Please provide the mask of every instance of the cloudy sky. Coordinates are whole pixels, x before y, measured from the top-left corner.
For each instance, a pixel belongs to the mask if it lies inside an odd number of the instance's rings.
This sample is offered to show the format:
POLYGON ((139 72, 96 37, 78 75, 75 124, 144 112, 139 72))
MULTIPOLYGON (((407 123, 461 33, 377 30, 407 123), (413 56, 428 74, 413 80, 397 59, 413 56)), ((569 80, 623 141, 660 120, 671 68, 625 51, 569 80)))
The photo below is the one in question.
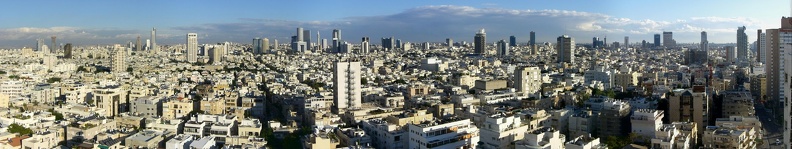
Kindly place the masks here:
POLYGON ((58 42, 67 42, 79 45, 124 43, 132 41, 139 35, 144 40, 150 38, 151 27, 158 28, 158 44, 182 44, 187 33, 194 32, 199 34, 199 43, 213 43, 225 41, 248 43, 256 37, 276 39, 283 43, 289 40, 299 26, 312 31, 312 37, 319 31, 323 38, 329 38, 333 29, 340 29, 344 40, 358 44, 362 36, 372 37, 375 44, 379 44, 379 38, 392 36, 407 42, 441 42, 450 37, 456 41, 472 41, 476 30, 485 28, 489 42, 515 35, 520 43, 527 42, 529 31, 535 31, 539 42, 553 42, 556 37, 565 34, 571 35, 580 43, 590 43, 592 37, 610 37, 609 42, 622 41, 624 36, 629 36, 631 42, 652 41, 652 34, 672 31, 678 43, 699 43, 701 31, 708 31, 710 43, 735 43, 737 26, 747 26, 750 40, 756 40, 756 29, 779 28, 781 16, 790 16, 790 0, 736 1, 705 0, 689 1, 683 0, 641 1, 603 0, 599 1, 581 0, 547 1, 506 0, 500 1, 458 0, 427 0, 379 1, 363 0, 323 1, 292 0, 286 1, 190 1, 184 0, 162 1, 149 0, 133 1, 16 1, 8 2, 0 13, 0 48, 33 47, 36 39, 47 39, 54 35, 58 37, 58 42))

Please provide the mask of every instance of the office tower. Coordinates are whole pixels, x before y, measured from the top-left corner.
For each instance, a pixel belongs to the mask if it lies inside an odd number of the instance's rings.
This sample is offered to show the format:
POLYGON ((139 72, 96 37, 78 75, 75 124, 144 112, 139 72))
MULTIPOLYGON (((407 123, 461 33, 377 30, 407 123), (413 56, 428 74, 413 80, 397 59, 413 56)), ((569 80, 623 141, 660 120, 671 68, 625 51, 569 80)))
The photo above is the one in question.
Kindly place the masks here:
POLYGON ((255 38, 251 41, 253 42, 252 45, 252 53, 257 54, 261 54, 263 49, 262 47, 263 45, 262 40, 259 38, 255 38))
POLYGON ((328 46, 327 39, 321 39, 321 49, 323 49, 323 50, 328 48, 328 46))
POLYGON ((510 35, 509 46, 510 46, 514 47, 518 45, 516 45, 517 41, 516 43, 516 37, 512 35, 511 37, 510 35))
POLYGON ((323 46, 324 46, 320 37, 320 33, 321 32, 317 31, 317 39, 316 37, 317 45, 316 47, 318 48, 314 51, 319 52, 320 52, 324 50, 323 46))
POLYGON ((198 48, 197 33, 188 33, 187 36, 186 43, 187 41, 186 55, 186 59, 189 63, 193 63, 197 62, 198 48))
POLYGON ((307 50, 311 50, 311 44, 312 46, 311 37, 312 37, 311 34, 311 30, 304 30, 303 33, 303 39, 302 41, 306 43, 307 47, 307 50))
POLYGON ((737 50, 732 46, 726 46, 724 47, 726 52, 725 55, 726 62, 730 64, 734 64, 738 63, 737 52, 737 50))
POLYGON ((335 113, 342 113, 347 109, 356 109, 361 107, 361 69, 360 62, 336 62, 334 65, 333 83, 334 93, 333 106, 331 110, 335 113))
POLYGON ((642 48, 646 48, 647 47, 647 43, 646 40, 642 40, 641 48, 642 46, 642 48))
POLYGON ((292 51, 293 51, 297 53, 306 53, 304 52, 308 51, 308 46, 306 42, 304 40, 304 33, 303 28, 297 28, 297 34, 296 36, 292 36, 292 44, 291 42, 292 51))
POLYGON ((763 34, 761 29, 758 29, 757 32, 757 40, 755 46, 756 44, 756 50, 757 54, 756 59, 757 57, 756 61, 759 62, 764 63, 764 55, 763 55, 765 51, 762 49, 764 46, 763 40, 764 38, 764 34, 763 34))
POLYGON ((338 29, 334 29, 333 31, 332 38, 335 39, 341 40, 341 31, 338 29))
POLYGON ((116 44, 113 49, 114 50, 114 54, 112 58, 112 72, 117 73, 125 72, 127 68, 127 66, 125 62, 126 60, 126 53, 127 55, 126 49, 120 45, 116 44))
POLYGON ((762 49, 763 46, 764 48, 764 44, 762 43, 763 37, 762 29, 758 29, 757 32, 757 40, 755 41, 756 51, 757 52, 756 57, 756 61, 764 63, 763 60, 763 56, 764 52, 762 49))
MULTIPOLYGON (((426 50, 430 50, 430 46, 429 42, 425 42, 421 45, 423 45, 423 49, 426 50)), ((408 49, 410 48, 405 48, 408 49)))
POLYGON ((64 58, 69 59, 73 58, 72 57, 72 44, 70 43, 66 43, 68 44, 64 45, 64 58))
POLYGON ((389 37, 391 38, 382 38, 381 41, 383 50, 386 51, 393 50, 395 47, 395 43, 393 42, 395 42, 393 37, 389 37))
MULTIPOLYGON (((698 124, 698 128, 696 129, 702 130, 709 125, 709 120, 710 110, 709 106, 713 104, 712 98, 707 94, 705 86, 693 86, 693 88, 691 89, 673 90, 669 98, 669 106, 668 115, 670 122, 694 122, 698 124)), ((704 131, 698 131, 700 135, 704 131)))
POLYGON ((272 47, 273 45, 273 48, 272 49, 276 50, 280 49, 279 48, 278 40, 276 39, 274 39, 272 47))
MULTIPOLYGON (((792 135, 792 118, 792 109, 788 102, 792 97, 792 79, 788 78, 792 75, 792 39, 792 28, 792 17, 782 17, 781 22, 781 28, 776 30, 775 37, 770 36, 770 31, 768 31, 766 39, 768 51, 773 50, 777 51, 777 53, 770 52, 769 54, 777 54, 773 56, 778 57, 777 63, 779 62, 778 71, 784 73, 779 73, 776 80, 780 82, 784 82, 786 84, 777 84, 779 87, 776 94, 782 95, 770 98, 777 98, 776 102, 770 102, 774 104, 773 107, 784 107, 783 114, 784 112, 784 124, 780 126, 784 126, 783 143, 788 149, 792 145, 789 141, 792 139, 790 135, 792 135), (779 86, 785 87, 783 89, 779 86)), ((770 96, 770 88, 768 88, 768 96, 770 96)), ((768 55, 769 58, 772 55, 768 55)), ((768 73, 768 77, 769 79, 769 71, 768 73)))
POLYGON ((652 46, 657 47, 659 47, 661 43, 660 40, 661 42, 661 35, 659 34, 654 34, 654 45, 652 46))
POLYGON ((148 49, 153 50, 157 50, 156 37, 156 28, 152 28, 151 35, 151 47, 148 49))
POLYGON ((446 41, 447 46, 449 47, 453 47, 453 43, 454 45, 453 40, 454 39, 448 38, 447 38, 446 41))
POLYGON ((360 49, 360 53, 369 53, 370 47, 370 41, 369 37, 362 37, 361 47, 360 49))
POLYGON ((297 32, 296 35, 297 33, 296 41, 293 39, 292 43, 293 42, 294 42, 304 41, 305 37, 304 39, 304 32, 303 28, 297 28, 297 32))
POLYGON ((533 31, 530 32, 530 37, 529 46, 531 46, 535 45, 536 41, 535 36, 535 32, 533 31))
MULTIPOLYGON (((402 42, 401 39, 396 39, 395 42, 395 47, 393 48, 400 48, 401 50, 402 46, 402 42)), ((391 38, 393 38, 392 36, 391 38)))
POLYGON ((50 46, 50 51, 51 53, 55 53, 57 52, 56 37, 57 36, 53 36, 51 37, 52 41, 52 46, 50 46))
POLYGON ((744 26, 740 27, 738 27, 737 34, 737 62, 740 63, 740 64, 749 62, 748 57, 748 45, 747 34, 745 33, 746 27, 744 26))
POLYGON ((676 47, 676 43, 674 39, 673 38, 673 33, 671 32, 663 32, 663 46, 670 48, 676 47))
POLYGON ((209 59, 212 63, 214 65, 220 65, 223 61, 223 56, 225 52, 226 45, 221 43, 218 43, 217 45, 207 48, 208 50, 209 59))
POLYGON ((332 33, 332 45, 331 50, 327 50, 332 53, 333 52, 338 52, 339 50, 340 43, 341 39, 341 35, 340 30, 336 29, 334 29, 332 33))
POLYGON ((478 54, 482 54, 486 52, 485 50, 486 46, 486 34, 484 29, 480 29, 479 32, 477 32, 474 38, 474 53, 478 54))
MULTIPOLYGON (((265 38, 261 39, 261 46, 262 52, 261 50, 259 54, 263 54, 266 51, 270 50, 269 38, 268 40, 268 38, 265 38)), ((228 50, 227 48, 226 50, 228 50)))
POLYGON ((499 40, 497 43, 497 50, 496 52, 497 56, 505 56, 509 54, 509 43, 508 43, 504 40, 499 40))
POLYGON ((42 39, 36 39, 37 43, 37 49, 36 49, 37 51, 41 51, 43 50, 44 42, 42 39))
POLYGON ((516 70, 514 74, 514 83, 515 89, 519 92, 525 93, 527 95, 532 96, 536 93, 540 91, 542 82, 541 77, 541 73, 539 67, 523 67, 516 70))
POLYGON ((562 35, 564 36, 559 36, 557 39, 557 43, 556 47, 557 53, 558 59, 557 57, 557 62, 561 63, 565 62, 570 63, 574 63, 574 59, 575 47, 574 39, 571 37, 567 35, 562 35))
POLYGON ((624 39, 624 44, 623 42, 624 47, 623 45, 624 48, 629 48, 629 44, 630 46, 629 41, 629 36, 625 36, 624 39))
POLYGON ((142 51, 141 42, 140 36, 137 36, 135 48, 136 51, 142 51))
POLYGON ((709 50, 708 44, 707 33, 708 32, 702 31, 701 33, 701 37, 700 50, 707 51, 709 50))
POLYGON ((602 41, 597 37, 593 37, 592 40, 592 48, 598 48, 602 47, 602 41))

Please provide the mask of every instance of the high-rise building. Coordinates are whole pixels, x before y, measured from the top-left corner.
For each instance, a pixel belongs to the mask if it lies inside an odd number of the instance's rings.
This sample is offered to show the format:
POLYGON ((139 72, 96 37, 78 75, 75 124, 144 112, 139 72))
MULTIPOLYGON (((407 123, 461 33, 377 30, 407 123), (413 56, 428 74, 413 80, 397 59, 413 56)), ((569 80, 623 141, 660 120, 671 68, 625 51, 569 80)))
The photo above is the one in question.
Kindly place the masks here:
POLYGON ((316 52, 320 52, 324 50, 324 46, 323 48, 324 44, 323 45, 322 40, 320 36, 320 32, 318 30, 317 33, 317 39, 316 37, 317 45, 317 49, 315 49, 316 52))
POLYGON ((784 86, 781 82, 784 78, 781 72, 783 68, 782 63, 783 61, 781 56, 782 54, 781 49, 779 48, 781 40, 780 39, 780 29, 767 29, 765 38, 766 42, 765 47, 768 50, 765 52, 766 58, 765 72, 767 76, 767 102, 779 104, 784 95, 781 93, 784 86))
POLYGON ((449 38, 447 38, 446 41, 447 46, 449 47, 453 47, 454 45, 453 46, 454 42, 453 44, 453 39, 449 38))
POLYGON ((746 29, 745 26, 741 26, 743 27, 738 27, 737 34, 737 62, 740 63, 740 64, 749 62, 748 57, 748 44, 747 35, 745 32, 746 29))
POLYGON ((212 63, 214 65, 218 65, 222 64, 223 60, 223 56, 225 52, 226 48, 225 50, 226 45, 221 43, 218 43, 218 44, 208 48, 206 49, 209 49, 208 56, 209 54, 209 59, 212 63))
POLYGON ((50 46, 50 51, 51 53, 55 53, 57 52, 57 48, 58 46, 56 44, 56 36, 53 36, 51 37, 52 41, 52 46, 50 46))
POLYGON ((141 39, 140 36, 137 36, 135 48, 136 51, 142 51, 141 39))
MULTIPOLYGON (((792 99, 792 80, 787 77, 792 75, 792 39, 792 27, 792 17, 782 17, 781 22, 781 28, 776 30, 774 34, 775 37, 771 37, 771 33, 768 29, 766 39, 768 51, 770 51, 768 57, 774 56, 779 58, 775 62, 780 62, 777 70, 782 73, 777 74, 775 81, 784 82, 784 84, 775 83, 777 88, 775 94, 781 95, 781 97, 769 97, 772 98, 777 98, 776 102, 772 102, 774 107, 783 107, 784 119, 784 125, 783 142, 788 149, 792 146, 791 140, 792 140, 792 116, 792 106, 789 106, 789 99, 792 99), (778 51, 775 53, 771 52, 773 51, 778 51)), ((769 77, 770 73, 766 72, 768 75, 768 85, 771 84, 769 77)), ((768 86, 768 96, 771 96, 771 91, 768 86)))
POLYGON ((708 51, 709 49, 707 36, 707 32, 706 31, 702 31, 701 33, 701 37, 700 48, 699 50, 708 51))
POLYGON ((189 33, 188 32, 186 41, 187 43, 186 55, 186 59, 189 63, 193 63, 197 62, 198 48, 198 46, 197 33, 189 33))
POLYGON ((362 37, 361 47, 360 49, 360 53, 369 53, 370 51, 370 41, 369 37, 362 37))
POLYGON ((304 30, 303 33, 303 40, 301 41, 305 42, 307 47, 306 50, 311 50, 312 43, 311 38, 312 37, 311 34, 311 30, 304 30))
POLYGON ((652 46, 657 47, 661 46, 661 35, 659 34, 654 34, 654 45, 652 46))
POLYGON ((625 36, 624 39, 624 44, 623 42, 624 47, 623 45, 624 48, 629 48, 630 44, 629 43, 629 36, 625 36))
POLYGON ((763 63, 767 63, 767 56, 766 51, 767 53, 767 48, 766 43, 767 45, 766 38, 766 33, 761 33, 758 35, 757 50, 757 57, 759 62, 763 63))
POLYGON ((252 45, 252 53, 257 54, 261 54, 263 49, 262 48, 263 44, 261 39, 259 38, 255 38, 251 41, 253 42, 252 45))
POLYGON ((486 34, 484 29, 480 29, 479 32, 477 32, 474 38, 474 53, 479 54, 487 53, 486 52, 486 34))
POLYGON ((294 51, 296 53, 304 53, 308 51, 308 44, 304 41, 305 37, 304 38, 305 33, 303 29, 304 28, 297 28, 297 35, 293 37, 291 45, 292 51, 294 51))
MULTIPOLYGON (((708 95, 706 91, 706 87, 702 86, 694 86, 692 90, 690 89, 684 89, 674 90, 669 98, 669 107, 668 114, 670 122, 694 122, 699 124, 697 129, 703 130, 709 123, 710 110, 709 106, 713 104, 712 98, 708 95)), ((700 135, 702 131, 699 131, 700 135)))
POLYGON ((36 39, 37 43, 37 49, 35 50, 39 51, 43 51, 44 41, 41 39, 36 39))
POLYGON ((70 43, 66 43, 68 44, 64 45, 64 57, 62 58, 71 59, 72 57, 72 44, 70 43))
POLYGON ((151 45, 150 50, 157 50, 156 37, 156 28, 152 28, 151 35, 151 45))
POLYGON ((332 33, 332 46, 330 50, 327 50, 332 53, 332 52, 336 52, 340 51, 341 35, 341 33, 339 29, 334 29, 332 33))
POLYGON ((335 113, 342 113, 347 109, 356 109, 361 107, 361 69, 360 62, 336 62, 334 65, 333 81, 334 95, 333 106, 331 110, 335 113))
POLYGON ((763 34, 761 29, 758 29, 757 32, 757 40, 755 44, 756 46, 756 53, 757 51, 756 58, 757 58, 756 61, 759 62, 763 63, 765 62, 764 51, 765 53, 764 49, 762 49, 764 46, 764 34, 763 34))
MULTIPOLYGON (((258 54, 262 54, 266 51, 270 50, 270 45, 269 40, 268 38, 264 38, 262 39, 261 40, 261 47, 262 51, 258 51, 261 52, 258 54)), ((226 50, 228 50, 227 48, 226 50)))
POLYGON ((593 37, 592 40, 592 48, 599 48, 604 47, 604 42, 597 37, 593 37))
POLYGON ((522 67, 515 70, 514 77, 514 83, 515 88, 518 92, 522 92, 528 95, 533 95, 539 91, 542 83, 541 76, 541 72, 539 67, 522 67))
POLYGON ((725 46, 725 52, 726 50, 725 57, 726 61, 730 64, 734 64, 738 63, 737 54, 737 50, 732 46, 725 46))
POLYGON ((563 62, 570 63, 574 63, 574 59, 575 47, 574 39, 571 37, 567 35, 562 35, 564 36, 559 36, 557 39, 557 43, 556 47, 557 53, 558 59, 557 57, 557 62, 561 63, 563 62))
POLYGON ((514 47, 518 45, 517 44, 516 37, 512 35, 511 37, 510 35, 509 46, 510 46, 514 47))
POLYGON ((304 29, 300 27, 301 28, 297 28, 297 32, 296 34, 297 38, 296 38, 298 42, 300 41, 304 41, 305 37, 304 36, 304 29))
POLYGON ((396 39, 395 42, 395 47, 393 48, 397 48, 402 49, 402 45, 403 47, 401 39, 396 39))
POLYGON ((663 46, 670 48, 676 47, 676 43, 674 39, 673 38, 673 33, 671 32, 663 32, 663 46))
POLYGON ((125 62, 126 60, 126 55, 127 53, 126 48, 125 48, 118 44, 116 44, 113 49, 114 54, 112 58, 112 72, 117 73, 125 72, 128 66, 127 65, 125 62))
POLYGON ((272 49, 276 50, 280 49, 279 48, 278 40, 276 39, 274 39, 272 47, 272 49))
POLYGON ((530 32, 530 37, 529 46, 534 46, 536 42, 535 36, 535 32, 533 31, 530 32))
POLYGON ((511 43, 508 43, 504 40, 499 40, 497 43, 497 50, 496 52, 497 56, 507 56, 509 53, 509 44, 511 43))
POLYGON ((382 38, 381 41, 382 46, 383 50, 387 51, 389 50, 393 50, 395 47, 395 43, 393 42, 395 42, 393 37, 389 37, 391 38, 382 38))

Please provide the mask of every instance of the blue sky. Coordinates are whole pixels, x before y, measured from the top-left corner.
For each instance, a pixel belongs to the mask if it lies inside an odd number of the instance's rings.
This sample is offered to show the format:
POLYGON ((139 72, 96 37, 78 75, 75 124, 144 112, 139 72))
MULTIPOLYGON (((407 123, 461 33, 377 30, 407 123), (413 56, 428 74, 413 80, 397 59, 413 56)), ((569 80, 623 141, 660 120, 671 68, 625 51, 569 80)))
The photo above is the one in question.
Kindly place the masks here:
POLYGON ((559 35, 568 34, 574 37, 580 42, 589 42, 593 36, 608 36, 620 40, 625 36, 631 36, 632 43, 651 39, 651 34, 663 31, 673 31, 678 42, 698 42, 698 33, 702 30, 710 32, 710 42, 734 42, 737 26, 748 26, 749 40, 755 40, 756 28, 779 28, 780 16, 790 16, 790 0, 742 1, 723 1, 709 0, 687 1, 677 0, 655 1, 621 1, 611 0, 593 1, 579 0, 557 1, 523 1, 431 0, 375 1, 366 0, 320 1, 293 0, 283 1, 188 1, 184 0, 164 1, 143 0, 139 1, 10 1, 0 12, 0 47, 34 45, 35 39, 56 35, 65 42, 80 44, 101 44, 124 43, 139 35, 144 39, 148 38, 148 31, 152 27, 157 27, 162 37, 158 38, 162 44, 177 44, 184 41, 183 35, 189 32, 200 33, 202 42, 217 42, 221 41, 246 42, 255 37, 264 37, 286 41, 297 26, 329 35, 332 28, 340 28, 345 39, 356 44, 361 36, 376 38, 394 36, 406 41, 419 42, 439 42, 446 38, 453 38, 457 41, 470 41, 477 28, 486 28, 490 42, 513 35, 523 40, 531 30, 537 31, 539 42, 549 42, 559 35))

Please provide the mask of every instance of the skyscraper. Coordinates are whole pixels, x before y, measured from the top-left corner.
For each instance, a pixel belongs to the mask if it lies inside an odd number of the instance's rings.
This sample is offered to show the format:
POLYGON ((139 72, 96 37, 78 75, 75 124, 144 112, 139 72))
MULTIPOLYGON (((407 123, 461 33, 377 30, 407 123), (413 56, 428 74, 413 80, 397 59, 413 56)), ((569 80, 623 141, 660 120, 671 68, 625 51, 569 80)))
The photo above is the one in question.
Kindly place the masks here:
POLYGON ((142 46, 141 44, 141 40, 140 36, 137 36, 135 50, 138 51, 142 51, 141 46, 142 46))
POLYGON ((564 36, 559 36, 557 39, 557 43, 556 47, 557 53, 558 59, 557 57, 557 62, 561 63, 564 62, 570 63, 574 63, 575 44, 573 38, 567 35, 562 35, 564 36))
POLYGON ((125 72, 128 66, 127 66, 125 62, 127 53, 125 48, 118 44, 116 44, 113 49, 114 54, 112 58, 112 69, 111 67, 112 72, 117 73, 125 72))
POLYGON ((317 39, 316 37, 317 44, 316 44, 317 49, 314 51, 319 52, 320 52, 324 50, 324 44, 323 44, 320 36, 320 32, 318 30, 317 33, 317 37, 316 35, 317 39))
POLYGON ((362 37, 361 47, 360 49, 360 53, 369 53, 370 51, 370 41, 369 37, 362 37))
POLYGON ((535 39, 536 41, 535 36, 535 32, 533 31, 530 32, 530 37, 529 46, 534 46, 536 42, 535 39))
POLYGON ((478 54, 482 54, 486 52, 486 34, 484 29, 480 29, 479 32, 477 32, 474 38, 474 53, 478 54))
POLYGON ((311 38, 312 37, 311 34, 311 30, 304 30, 303 33, 303 42, 307 43, 306 44, 306 48, 307 46, 306 50, 311 50, 312 41, 311 38))
POLYGON ((395 42, 393 37, 389 37, 391 38, 382 38, 381 41, 382 47, 384 51, 386 51, 393 50, 395 47, 395 43, 393 42, 395 42))
POLYGON ((186 59, 189 63, 193 63, 197 62, 198 48, 197 37, 197 33, 189 33, 188 32, 186 41, 187 43, 186 55, 186 59))
POLYGON ((57 52, 56 37, 57 36, 53 36, 51 37, 52 41, 52 45, 50 47, 50 51, 51 53, 55 53, 57 52))
POLYGON ((446 41, 447 46, 452 47, 453 47, 453 43, 454 45, 453 40, 454 39, 448 38, 447 38, 446 41))
MULTIPOLYGON (((394 48, 398 48, 401 49, 402 47, 402 43, 401 39, 396 39, 395 41, 394 48)), ((391 38, 393 38, 392 36, 391 38)))
POLYGON ((305 37, 305 33, 303 29, 304 28, 297 28, 296 34, 298 35, 294 36, 293 35, 293 40, 291 44, 292 51, 296 53, 304 53, 308 51, 308 44, 304 41, 305 37))
POLYGON ((738 27, 737 34, 737 62, 740 63, 740 64, 749 62, 748 55, 748 44, 747 35, 745 32, 746 29, 745 26, 741 26, 743 27, 738 27))
POLYGON ((220 65, 223 61, 223 56, 225 52, 225 44, 219 43, 217 45, 210 47, 212 48, 206 48, 209 49, 208 56, 209 54, 209 58, 213 65, 220 65))
POLYGON ((72 57, 72 44, 70 43, 66 43, 68 44, 64 45, 64 56, 63 58, 67 59, 71 59, 72 57))
MULTIPOLYGON (((270 50, 270 45, 269 40, 268 38, 265 38, 261 39, 261 46, 262 52, 261 50, 259 54, 263 54, 266 51, 270 50)), ((228 50, 227 48, 226 50, 228 50)))
POLYGON ((497 56, 505 56, 509 54, 509 44, 511 44, 512 43, 508 43, 504 40, 499 40, 497 43, 497 50, 496 52, 497 56))
POLYGON ((764 46, 764 34, 763 34, 761 29, 758 29, 757 32, 757 39, 756 43, 757 59, 756 61, 759 62, 764 63, 764 59, 765 59, 764 55, 763 55, 765 51, 762 49, 764 46))
POLYGON ((261 39, 259 38, 254 38, 252 41, 252 49, 251 47, 252 51, 250 51, 254 54, 261 54, 263 49, 262 48, 263 44, 261 39))
POLYGON ((630 46, 629 41, 629 36, 625 36, 624 39, 624 44, 623 42, 624 48, 629 48, 629 44, 630 46))
POLYGON ((700 50, 707 51, 709 50, 708 44, 707 33, 706 31, 702 31, 701 33, 701 37, 700 50))
POLYGON ((276 39, 274 39, 272 47, 274 47, 271 49, 278 50, 279 48, 278 40, 276 39))
POLYGON ((156 28, 152 28, 151 35, 151 46, 150 50, 157 50, 156 37, 156 28))
POLYGON ((37 49, 36 49, 37 51, 41 51, 43 50, 44 42, 42 39, 36 39, 37 43, 37 49))
POLYGON ((297 34, 296 32, 297 40, 295 41, 304 41, 305 37, 304 36, 304 32, 303 28, 299 27, 301 28, 297 28, 297 34))
POLYGON ((336 52, 340 51, 341 33, 339 29, 334 29, 332 33, 332 46, 330 50, 327 50, 332 53, 332 52, 336 52))
POLYGON ((360 62, 335 62, 333 70, 334 70, 333 79, 334 97, 332 111, 335 113, 342 113, 347 109, 356 109, 361 107, 361 70, 360 62))
POLYGON ((661 41, 660 43, 661 39, 661 35, 659 34, 654 34, 654 42, 653 46, 656 47, 662 46, 661 45, 661 41))
POLYGON ((510 35, 509 46, 515 47, 516 46, 517 46, 516 42, 517 44, 516 37, 512 35, 511 37, 510 35))
POLYGON ((670 48, 676 47, 676 43, 674 39, 673 38, 673 33, 671 32, 663 32, 663 46, 670 48))

